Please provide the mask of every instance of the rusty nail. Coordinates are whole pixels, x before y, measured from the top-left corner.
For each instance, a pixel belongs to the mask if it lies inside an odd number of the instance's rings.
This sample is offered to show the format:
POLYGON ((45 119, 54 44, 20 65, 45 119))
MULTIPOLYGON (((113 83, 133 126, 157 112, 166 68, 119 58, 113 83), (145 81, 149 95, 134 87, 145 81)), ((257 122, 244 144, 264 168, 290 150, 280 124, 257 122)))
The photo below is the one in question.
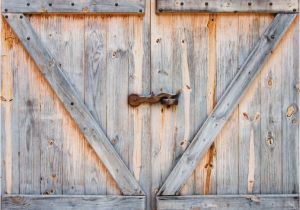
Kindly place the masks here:
POLYGON ((251 6, 252 4, 252 2, 248 2, 248 6, 251 6))
POLYGON ((184 4, 184 2, 181 2, 180 5, 183 6, 184 4))
POLYGON ((205 2, 205 6, 208 6, 210 4, 207 2, 205 2))
POLYGON ((274 4, 271 2, 268 4, 271 6, 274 4))

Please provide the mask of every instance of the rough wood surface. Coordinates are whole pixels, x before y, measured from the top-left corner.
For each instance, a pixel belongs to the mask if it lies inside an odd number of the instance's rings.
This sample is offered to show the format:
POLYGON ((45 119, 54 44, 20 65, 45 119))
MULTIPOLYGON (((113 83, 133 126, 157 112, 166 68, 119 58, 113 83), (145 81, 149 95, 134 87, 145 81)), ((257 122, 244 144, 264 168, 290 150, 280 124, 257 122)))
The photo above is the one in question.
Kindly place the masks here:
POLYGON ((295 210, 299 208, 299 195, 283 194, 276 195, 220 195, 198 196, 162 196, 157 198, 158 202, 158 210, 179 210, 202 209, 235 210, 241 209, 246 210, 254 209, 261 210, 269 209, 280 210, 295 210))
POLYGON ((124 0, 120 1, 110 0, 96 0, 92 1, 86 0, 66 1, 60 0, 43 1, 37 0, 3 0, 2 3, 3 13, 7 12, 14 13, 28 13, 32 14, 43 13, 55 13, 88 14, 100 14, 98 13, 113 14, 115 13, 120 14, 128 13, 139 14, 143 14, 145 10, 145 0, 124 0))
POLYGON ((174 195, 181 187, 186 180, 192 173, 200 159, 201 159, 227 121, 231 114, 235 109, 241 98, 264 65, 266 61, 293 21, 297 15, 294 14, 278 14, 272 24, 268 28, 256 46, 252 51, 240 69, 239 73, 235 77, 218 103, 216 107, 197 134, 193 141, 184 153, 161 188, 159 194, 166 195, 174 195))
MULTIPOLYGON (((239 140, 238 136, 238 132, 228 132, 229 130, 233 130, 237 128, 239 123, 238 114, 238 106, 229 114, 225 108, 220 106, 223 110, 216 111, 215 115, 217 119, 215 123, 222 118, 227 120, 223 128, 218 135, 215 142, 216 146, 216 163, 215 165, 217 173, 216 177, 217 183, 217 194, 234 194, 238 193, 238 144, 239 140), (222 171, 222 174, 217 172, 222 171)), ((238 62, 237 58, 239 54, 238 48, 239 34, 238 16, 231 14, 218 17, 217 22, 218 23, 216 43, 217 67, 217 82, 216 93, 217 101, 221 103, 220 101, 228 87, 234 80, 239 70, 238 62)), ((226 102, 228 106, 232 106, 230 100, 234 100, 234 96, 226 102)), ((216 134, 214 129, 209 132, 216 134)), ((256 59, 254 55, 252 59, 256 59)), ((239 88, 242 89, 241 85, 239 88)))
POLYGON ((157 0, 157 12, 162 13, 166 12, 167 13, 174 13, 181 12, 185 13, 189 12, 194 13, 198 12, 213 13, 235 13, 239 12, 244 13, 285 13, 298 12, 298 1, 296 0, 284 1, 286 0, 275 0, 271 1, 267 0, 253 0, 249 1, 233 0, 229 1, 221 0, 181 0, 183 1, 177 0, 157 0))
MULTIPOLYGON (((239 137, 239 178, 239 193, 245 194, 260 193, 260 111, 260 75, 254 80, 253 84, 249 90, 245 95, 239 105, 239 129, 238 133, 239 137)), ((247 57, 250 51, 254 46, 260 36, 260 27, 264 32, 266 24, 260 26, 260 19, 259 15, 252 15, 244 14, 239 16, 239 32, 240 36, 239 41, 239 55, 238 57, 239 67, 247 57)))
POLYGON ((2 199, 2 209, 19 209, 34 210, 38 209, 43 210, 58 210, 62 209, 66 210, 77 209, 83 209, 90 210, 94 209, 105 210, 119 210, 128 209, 137 210, 141 210, 145 209, 145 196, 90 196, 92 195, 86 196, 79 195, 77 196, 61 196, 63 195, 56 196, 52 195, 52 196, 25 195, 5 195, 2 199))
POLYGON ((14 30, 25 47, 49 83, 65 106, 68 111, 90 144, 109 171, 112 176, 116 181, 124 194, 130 195, 137 194, 142 194, 141 188, 131 174, 128 169, 115 150, 87 108, 75 89, 61 69, 59 65, 43 45, 26 18, 21 14, 9 14, 6 19, 14 30))

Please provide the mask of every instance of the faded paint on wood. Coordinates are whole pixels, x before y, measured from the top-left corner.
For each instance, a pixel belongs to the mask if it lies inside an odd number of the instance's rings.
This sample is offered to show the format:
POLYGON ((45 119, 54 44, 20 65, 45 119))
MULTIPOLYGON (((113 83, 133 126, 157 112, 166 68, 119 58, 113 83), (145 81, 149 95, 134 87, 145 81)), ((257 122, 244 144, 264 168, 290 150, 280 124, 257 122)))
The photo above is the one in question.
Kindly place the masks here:
POLYGON ((110 0, 96 0, 92 1, 86 0, 67 1, 57 0, 45 1, 35 0, 3 0, 2 3, 3 13, 7 12, 14 13, 28 13, 32 14, 47 13, 58 13, 77 14, 81 13, 90 14, 100 14, 98 13, 115 14, 129 13, 136 14, 144 14, 145 0, 124 0, 120 1, 110 0))
POLYGON ((86 196, 79 195, 77 196, 61 196, 63 195, 55 196, 44 196, 22 195, 16 195, 14 196, 4 196, 2 206, 5 209, 20 209, 33 210, 37 209, 44 210, 57 210, 62 209, 66 210, 77 209, 85 209, 90 210, 94 209, 105 210, 109 210, 113 209, 116 210, 128 209, 137 210, 143 210, 145 207, 145 196, 90 196, 92 195, 86 196))
POLYGON ((297 0, 292 0, 288 1, 282 0, 271 0, 273 1, 265 0, 253 0, 249 1, 233 0, 229 1, 221 0, 188 0, 190 1, 184 0, 157 0, 157 12, 161 13, 162 12, 176 13, 180 12, 189 13, 197 13, 201 12, 212 13, 286 13, 297 12, 299 6, 297 0))

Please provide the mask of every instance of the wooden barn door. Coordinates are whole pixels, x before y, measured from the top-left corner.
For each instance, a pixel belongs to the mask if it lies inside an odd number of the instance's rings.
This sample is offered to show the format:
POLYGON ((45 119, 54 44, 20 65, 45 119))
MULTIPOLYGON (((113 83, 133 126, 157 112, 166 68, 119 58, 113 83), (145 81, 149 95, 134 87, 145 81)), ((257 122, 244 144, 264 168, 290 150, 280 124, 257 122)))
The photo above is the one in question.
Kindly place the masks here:
POLYGON ((149 137, 141 131, 143 126, 147 126, 143 119, 147 112, 142 110, 138 111, 128 106, 127 97, 130 92, 150 92, 148 82, 143 78, 149 78, 150 73, 149 64, 150 53, 148 45, 150 13, 145 14, 145 0, 73 1, 55 0, 51 1, 29 0, 2 0, 2 89, 1 93, 2 125, 2 185, 2 209, 9 209, 130 209, 145 209, 144 189, 149 185, 146 174, 149 169, 147 156, 142 156, 140 152, 148 149, 149 137))
POLYGON ((156 5, 152 5, 151 26, 151 86, 153 92, 181 92, 177 106, 169 107, 152 106, 151 117, 152 127, 152 188, 157 190, 157 209, 163 210, 242 209, 298 209, 299 195, 299 116, 298 112, 299 102, 299 21, 295 20, 298 9, 298 1, 242 1, 162 0, 157 0, 156 5))
POLYGON ((56 209, 143 210, 182 210, 299 209, 299 203, 299 35, 298 0, 227 0, 73 0, 2 0, 1 9, 1 126, 1 209, 49 210, 56 209))

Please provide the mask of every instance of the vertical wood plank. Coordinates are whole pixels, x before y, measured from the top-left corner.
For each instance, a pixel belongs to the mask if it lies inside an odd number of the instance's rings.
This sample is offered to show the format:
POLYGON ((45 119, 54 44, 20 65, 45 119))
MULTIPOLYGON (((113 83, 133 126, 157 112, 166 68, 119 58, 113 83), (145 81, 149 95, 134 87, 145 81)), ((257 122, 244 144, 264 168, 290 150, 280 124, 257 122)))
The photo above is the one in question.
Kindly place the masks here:
MULTIPOLYGON (((260 193, 260 117, 261 113, 260 104, 260 76, 258 76, 251 87, 245 95, 239 106, 239 171, 239 193, 245 194, 260 193)), ((259 39, 260 36, 259 31, 259 22, 260 16, 247 14, 249 15, 239 15, 239 47, 238 64, 240 67, 249 54, 251 50, 255 45, 259 39)))
POLYGON ((19 93, 17 74, 18 65, 16 61, 18 57, 18 52, 22 52, 22 47, 16 43, 18 43, 16 36, 1 16, 2 31, 1 38, 1 101, 1 147, 2 151, 1 155, 2 173, 2 184, 1 193, 10 193, 15 194, 19 193, 19 152, 18 109, 18 97, 19 93))
MULTIPOLYGON (((60 60, 62 67, 82 98, 84 98, 84 20, 82 16, 66 16, 61 21, 60 41, 59 43, 60 51, 54 56, 57 58, 61 58, 60 60), (76 22, 76 27, 71 23, 76 22)), ((64 112, 64 117, 65 119, 63 123, 64 133, 64 141, 63 145, 64 151, 64 158, 63 162, 64 166, 63 171, 64 176, 63 183, 63 194, 83 194, 84 190, 85 170, 84 171, 85 153, 85 149, 87 145, 85 138, 81 134, 79 129, 70 117, 65 117, 69 115, 64 112)))
POLYGON ((282 67, 281 78, 283 78, 282 85, 282 147, 282 181, 283 193, 299 193, 299 123, 299 90, 297 90, 297 86, 299 83, 299 16, 291 27, 284 42, 281 53, 282 61, 281 69, 282 67))
MULTIPOLYGON (((128 165, 128 144, 129 142, 127 134, 128 126, 127 118, 128 110, 127 100, 128 92, 128 33, 126 26, 128 25, 128 16, 113 16, 108 21, 107 53, 107 84, 106 82, 107 90, 107 134, 109 138, 126 165, 128 165)), ((117 194, 121 194, 115 183, 108 180, 107 187, 108 193, 117 194)))
MULTIPOLYGON (((87 16, 85 22, 85 102, 94 117, 102 128, 106 131, 106 124, 107 118, 106 114, 107 108, 106 104, 107 98, 106 86, 107 64, 107 23, 108 17, 87 16)), ((106 194, 106 183, 110 176, 101 161, 96 156, 93 150, 87 146, 85 155, 86 157, 85 169, 86 173, 85 180, 85 194, 106 194)))
MULTIPOLYGON (((238 132, 231 132, 238 127, 238 107, 231 116, 217 138, 216 143, 217 177, 217 194, 229 194, 238 192, 238 132)), ((217 99, 219 100, 230 83, 238 70, 237 55, 238 57, 238 18, 234 15, 226 15, 218 17, 217 28, 217 99)))
MULTIPOLYGON (((42 24, 42 30, 36 31, 40 37, 42 41, 48 48, 63 68, 77 90, 83 98, 83 88, 84 80, 83 73, 84 69, 83 63, 84 41, 84 26, 82 17, 74 16, 65 16, 55 15, 50 17, 44 16, 35 16, 34 18, 38 20, 43 19, 42 24), (73 27, 69 22, 76 22, 77 27, 73 27)), ((57 117, 62 119, 62 133, 60 139, 62 140, 63 158, 60 162, 60 164, 63 169, 61 176, 62 176, 62 194, 82 194, 84 191, 84 175, 85 171, 83 169, 84 165, 84 150, 86 143, 79 130, 56 96, 51 99, 55 101, 56 110, 58 110, 57 117)), ((52 92, 51 88, 48 87, 47 92, 52 92)), ((45 85, 49 85, 45 81, 45 85)))
MULTIPOLYGON (((41 117, 40 112, 41 100, 40 102, 41 94, 35 90, 41 86, 41 79, 35 66, 34 62, 30 59, 28 54, 22 48, 18 53, 21 57, 17 58, 16 62, 19 62, 17 72, 18 87, 20 92, 23 93, 18 96, 19 100, 18 108, 19 110, 19 118, 18 122, 19 130, 20 154, 20 161, 19 165, 20 175, 20 193, 25 194, 40 194, 41 182, 40 183, 41 169, 41 143, 40 139, 41 135, 39 122, 41 117), (23 91, 27 90, 25 94, 23 91), (36 81, 35 83, 31 81, 36 81)), ((33 26, 37 31, 41 31, 41 19, 30 18, 31 22, 33 26)))
MULTIPOLYGON (((261 81, 261 155, 261 193, 282 193, 282 155, 282 135, 281 131, 282 127, 281 110, 281 104, 282 98, 281 94, 282 82, 282 62, 281 51, 284 41, 279 45, 270 58, 262 72, 261 81)), ((261 23, 262 25, 271 23, 273 16, 266 16, 261 23)))
MULTIPOLYGON (((216 103, 216 78, 217 74, 216 61, 216 29, 217 15, 209 15, 207 22, 207 31, 204 29, 202 33, 194 37, 195 41, 202 38, 204 40, 198 43, 198 46, 195 46, 195 49, 200 49, 195 52, 195 68, 199 69, 195 77, 195 93, 196 101, 198 102, 195 108, 195 124, 197 125, 192 133, 196 133, 213 109, 216 103), (204 52, 204 55, 201 55, 201 52, 204 52), (207 111, 204 110, 205 106, 207 111)), ((195 192, 197 194, 216 194, 216 150, 214 142, 207 154, 201 161, 198 166, 195 170, 195 183, 196 181, 195 192)))
MULTIPOLYGON (((50 119, 43 119, 39 122, 41 135, 41 179, 41 193, 47 195, 53 194, 62 195, 62 178, 63 180, 62 171, 63 167, 62 163, 63 157, 62 142, 63 144, 62 133, 62 119, 55 119, 56 114, 52 112, 54 106, 50 103, 49 104, 45 104, 41 111, 44 112, 44 115, 49 115, 50 119), (54 117, 52 120, 51 117, 52 116, 54 117)), ((53 104, 53 98, 52 101, 53 104)))
MULTIPOLYGON (((151 45, 150 40, 151 36, 150 31, 150 1, 146 1, 145 10, 145 17, 129 16, 128 33, 129 50, 128 61, 129 62, 128 69, 128 94, 137 93, 146 95, 150 93, 151 75, 150 63, 151 45)), ((151 144, 150 111, 150 106, 146 104, 137 108, 129 107, 128 118, 128 134, 130 142, 128 154, 129 154, 129 168, 132 172, 137 180, 143 188, 147 198, 146 209, 152 209, 151 202, 151 191, 151 144)))
MULTIPOLYGON (((41 175, 40 179, 41 185, 41 194, 51 195, 52 194, 62 194, 63 182, 63 140, 62 119, 63 117, 59 109, 59 102, 53 91, 44 78, 41 77, 41 85, 39 88, 41 104, 40 108, 41 110, 41 118, 39 123, 40 127, 41 155, 41 175)), ((60 20, 56 17, 47 18, 46 16, 34 17, 41 21, 41 28, 38 32, 44 44, 50 47, 52 52, 55 54, 61 50, 57 47, 59 43, 59 37, 55 27, 59 27, 60 20)))
MULTIPOLYGON (((156 94, 163 92, 167 92, 171 93, 174 91, 172 87, 173 73, 173 51, 172 20, 172 15, 160 16, 156 15, 155 10, 155 1, 151 1, 151 91, 156 94)), ((175 144, 173 134, 174 136, 174 112, 176 112, 176 108, 172 108, 163 107, 159 104, 151 105, 151 135, 152 143, 151 147, 152 171, 152 193, 153 195, 157 193, 162 183, 166 178, 171 170, 174 163, 174 154, 175 144)), ((156 208, 156 198, 153 196, 151 201, 153 204, 152 208, 156 208)))

